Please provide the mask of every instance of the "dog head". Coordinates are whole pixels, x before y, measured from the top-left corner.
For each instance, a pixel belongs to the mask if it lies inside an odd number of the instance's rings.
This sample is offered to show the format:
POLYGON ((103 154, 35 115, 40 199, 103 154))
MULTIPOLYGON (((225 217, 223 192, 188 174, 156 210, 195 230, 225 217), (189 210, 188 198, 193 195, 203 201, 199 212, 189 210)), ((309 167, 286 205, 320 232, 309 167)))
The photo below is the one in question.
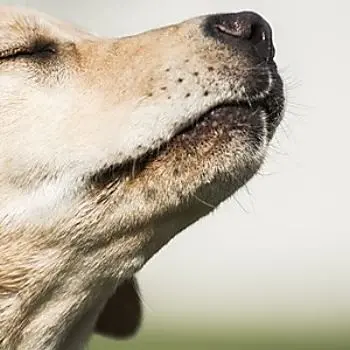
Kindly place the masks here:
POLYGON ((282 117, 284 104, 283 85, 275 63, 271 28, 263 18, 254 13, 246 12, 199 17, 182 23, 121 39, 107 39, 94 36, 34 11, 2 8, 0 14, 0 241, 7 265, 0 266, 0 278, 4 270, 26 265, 31 274, 23 272, 14 287, 14 293, 29 280, 44 283, 45 275, 53 272, 48 265, 39 273, 38 264, 31 265, 29 258, 34 255, 38 261, 49 251, 60 266, 65 266, 65 277, 71 278, 84 268, 94 282, 98 278, 115 281, 129 279, 137 269, 181 230, 208 213, 250 179, 262 164, 270 141, 282 117), (84 263, 68 267, 68 260, 82 253, 84 263), (32 247, 27 252, 17 252, 20 244, 32 247), (8 242, 17 242, 17 247, 8 242))

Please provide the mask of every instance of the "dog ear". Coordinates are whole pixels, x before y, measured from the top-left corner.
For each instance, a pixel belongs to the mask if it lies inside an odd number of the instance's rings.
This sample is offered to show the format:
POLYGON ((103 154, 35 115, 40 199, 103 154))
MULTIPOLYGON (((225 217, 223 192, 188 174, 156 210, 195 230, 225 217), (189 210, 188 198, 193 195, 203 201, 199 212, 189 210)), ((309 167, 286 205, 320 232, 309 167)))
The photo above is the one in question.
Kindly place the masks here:
POLYGON ((142 319, 142 306, 139 294, 139 290, 137 280, 133 276, 133 278, 125 281, 117 287, 116 291, 108 301, 100 315, 95 326, 95 332, 108 337, 117 338, 125 338, 134 335, 139 329, 142 319))

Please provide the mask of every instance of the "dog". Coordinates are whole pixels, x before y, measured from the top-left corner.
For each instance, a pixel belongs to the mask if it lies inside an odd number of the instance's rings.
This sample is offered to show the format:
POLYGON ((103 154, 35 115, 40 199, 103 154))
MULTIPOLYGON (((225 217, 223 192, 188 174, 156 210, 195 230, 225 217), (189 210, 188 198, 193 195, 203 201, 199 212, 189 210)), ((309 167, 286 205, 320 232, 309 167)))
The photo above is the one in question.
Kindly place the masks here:
POLYGON ((0 348, 8 350, 70 350, 83 349, 92 333, 96 332, 118 338, 133 335, 141 323, 142 311, 135 274, 146 262, 178 233, 213 210, 254 176, 263 163, 271 140, 283 116, 284 106, 284 87, 275 62, 271 26, 259 15, 252 12, 206 15, 130 37, 115 39, 97 37, 39 12, 23 8, 0 7, 0 15, 0 348))

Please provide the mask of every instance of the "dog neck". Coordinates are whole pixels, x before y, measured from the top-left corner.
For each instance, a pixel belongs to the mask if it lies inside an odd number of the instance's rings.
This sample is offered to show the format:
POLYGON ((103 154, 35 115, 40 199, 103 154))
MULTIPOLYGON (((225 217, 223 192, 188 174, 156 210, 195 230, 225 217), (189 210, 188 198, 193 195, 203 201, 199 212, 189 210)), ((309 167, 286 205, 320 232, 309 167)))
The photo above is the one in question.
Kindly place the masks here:
POLYGON ((45 236, 51 233, 45 232, 38 233, 34 228, 15 232, 1 230, 2 258, 0 262, 0 348, 9 350, 16 349, 36 349, 40 350, 59 349, 79 349, 83 347, 92 331, 99 313, 120 282, 132 276, 145 263, 139 251, 142 247, 139 240, 136 245, 134 236, 124 237, 105 245, 101 242, 101 246, 92 246, 88 249, 81 249, 77 246, 67 246, 63 236, 55 242, 45 242, 45 236), (123 246, 130 247, 134 254, 124 252, 123 246), (37 237, 34 244, 30 237, 37 237))

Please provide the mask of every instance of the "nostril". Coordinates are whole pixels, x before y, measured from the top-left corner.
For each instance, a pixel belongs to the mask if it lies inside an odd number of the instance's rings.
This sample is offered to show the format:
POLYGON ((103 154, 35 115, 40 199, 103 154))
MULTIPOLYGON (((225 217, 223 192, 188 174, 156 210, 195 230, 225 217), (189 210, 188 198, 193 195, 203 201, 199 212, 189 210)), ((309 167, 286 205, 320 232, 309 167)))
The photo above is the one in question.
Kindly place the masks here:
POLYGON ((275 53, 272 41, 272 38, 271 29, 267 26, 263 24, 255 24, 253 25, 252 25, 250 41, 255 47, 255 48, 259 55, 267 60, 270 60, 274 58, 275 53))
POLYGON ((274 56, 274 50, 272 40, 272 30, 268 23, 258 14, 251 12, 242 12, 234 14, 227 14, 212 16, 208 18, 208 26, 215 30, 211 30, 211 35, 215 37, 219 40, 233 46, 240 44, 235 40, 243 40, 252 44, 259 56, 265 60, 271 60, 274 56))
POLYGON ((251 35, 250 40, 255 44, 256 44, 262 41, 266 41, 267 39, 267 34, 266 30, 262 25, 258 24, 253 24, 251 27, 251 35))
POLYGON ((233 18, 228 17, 223 20, 222 23, 216 24, 215 26, 219 32, 238 38, 249 40, 252 38, 253 32, 255 28, 255 25, 239 20, 239 18, 233 20, 233 18))
POLYGON ((229 25, 221 24, 217 24, 216 27, 219 31, 225 34, 230 35, 234 37, 245 39, 249 40, 251 38, 252 34, 252 28, 248 26, 244 26, 240 25, 241 24, 237 22, 233 22, 233 23, 229 25))

